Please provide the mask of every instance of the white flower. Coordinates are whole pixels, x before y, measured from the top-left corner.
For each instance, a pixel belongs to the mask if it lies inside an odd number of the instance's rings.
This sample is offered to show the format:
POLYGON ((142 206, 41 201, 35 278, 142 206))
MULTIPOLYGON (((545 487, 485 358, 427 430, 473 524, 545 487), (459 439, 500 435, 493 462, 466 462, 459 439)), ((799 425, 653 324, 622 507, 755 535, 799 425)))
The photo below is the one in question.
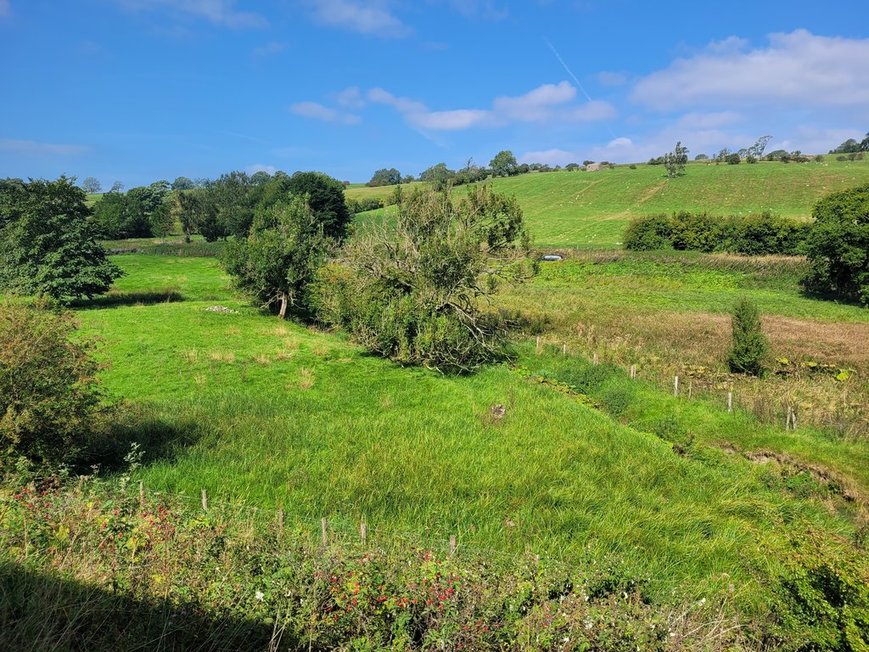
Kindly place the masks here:
POLYGON ((263 601, 264 599, 264 594, 263 592, 258 590, 255 594, 255 599, 258 601, 263 601))

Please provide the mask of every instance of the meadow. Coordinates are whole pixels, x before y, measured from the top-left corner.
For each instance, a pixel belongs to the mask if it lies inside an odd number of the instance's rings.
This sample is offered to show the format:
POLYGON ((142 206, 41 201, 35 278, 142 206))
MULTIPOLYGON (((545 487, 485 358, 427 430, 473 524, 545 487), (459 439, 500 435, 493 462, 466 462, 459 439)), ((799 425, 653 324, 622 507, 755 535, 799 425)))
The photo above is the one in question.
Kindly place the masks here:
MULTIPOLYGON (((210 559, 194 542, 201 535, 211 549, 238 544, 233 590, 248 594, 247 566, 283 577, 274 542, 292 531, 302 542, 316 541, 325 517, 332 537, 353 540, 364 520, 372 550, 445 550, 451 536, 474 573, 519 573, 529 558, 562 568, 590 569, 606 578, 608 609, 621 608, 614 600, 688 612, 708 602, 720 611, 693 631, 732 627, 753 648, 831 636, 835 640, 862 618, 828 605, 837 601, 825 581, 865 602, 868 475, 869 316, 864 308, 807 298, 798 289, 806 261, 787 257, 752 258, 680 252, 635 253, 615 250, 626 222, 635 215, 681 208, 727 212, 765 210, 805 220, 819 194, 869 179, 869 163, 832 163, 713 166, 691 164, 686 177, 666 183, 658 167, 536 174, 493 181, 496 190, 516 193, 539 246, 563 254, 563 261, 541 264, 539 275, 524 285, 503 288, 490 304, 517 323, 512 359, 467 376, 445 376, 426 369, 402 367, 367 354, 341 333, 276 318, 236 291, 216 256, 223 245, 178 237, 107 242, 124 274, 107 295, 75 305, 83 337, 96 339, 105 401, 118 409, 118 442, 139 444, 142 456, 125 469, 115 463, 96 470, 115 494, 69 494, 67 508, 45 506, 60 523, 47 533, 46 566, 68 566, 66 510, 96 524, 127 515, 117 558, 133 553, 120 571, 101 545, 82 548, 82 562, 68 573, 86 586, 95 566, 153 597, 170 590, 136 578, 141 515, 134 514, 154 496, 166 496, 180 532, 172 535, 174 573, 210 559), (759 306, 772 347, 771 374, 761 380, 728 374, 723 361, 729 337, 729 309, 742 296, 759 306), (784 428, 784 409, 797 409, 800 424, 795 432, 784 428), (203 490, 211 506, 204 517, 198 507, 203 490), (683 380, 678 397, 671 388, 675 374, 683 380), (141 482, 140 500, 124 493, 141 482), (736 396, 732 413, 725 406, 728 391, 736 396)), ((186 600, 193 585, 211 597, 209 578, 191 575, 172 588, 186 600)), ((27 520, 22 537, 0 563, 28 561, 27 520)), ((333 563, 307 542, 299 568, 333 563)), ((239 627, 260 627, 270 618, 256 602, 240 610, 255 619, 239 627)), ((377 213, 358 216, 360 229, 383 218, 377 213)), ((347 195, 392 192, 351 186, 347 195)), ((23 578, 21 586, 42 589, 38 578, 23 578)), ((511 587, 520 594, 537 579, 511 587)), ((244 600, 217 596, 215 605, 244 600)))
MULTIPOLYGON (((713 214, 750 214, 768 210, 785 217, 808 221, 814 203, 825 194, 869 182, 869 161, 836 161, 834 156, 826 156, 822 162, 796 163, 762 162, 752 165, 719 165, 696 162, 688 163, 686 176, 673 180, 666 179, 663 167, 640 164, 633 169, 625 164, 595 172, 565 171, 526 174, 508 178, 495 178, 490 183, 499 192, 515 195, 521 204, 536 244, 541 247, 618 248, 626 226, 632 218, 655 213, 678 211, 708 211, 713 214)), ((346 193, 348 198, 377 197, 387 199, 394 187, 350 187, 346 193)), ((387 209, 381 209, 363 215, 362 220, 378 220, 387 209)))
POLYGON ((770 554, 785 554, 789 540, 808 530, 827 532, 831 542, 858 536, 869 479, 866 446, 831 438, 809 428, 785 436, 779 426, 764 426, 742 410, 730 415, 703 402, 670 397, 650 383, 638 379, 621 399, 612 397, 613 387, 629 385, 624 370, 608 365, 592 368, 587 359, 563 356, 563 349, 521 345, 514 364, 491 367, 471 377, 446 377, 426 370, 402 368, 366 355, 340 336, 273 319, 233 292, 214 258, 132 254, 114 258, 128 274, 118 282, 113 303, 79 309, 84 334, 101 338, 101 354, 109 364, 102 381, 110 399, 131 401, 144 411, 151 431, 140 433, 148 462, 138 476, 148 489, 185 494, 195 501, 204 488, 212 500, 267 509, 283 508, 288 519, 314 532, 323 516, 337 529, 351 532, 364 517, 374 533, 441 543, 452 533, 466 547, 505 555, 529 550, 568 562, 590 554, 615 555, 629 574, 647 579, 658 597, 673 591, 712 596, 726 581, 739 584, 740 598, 750 609, 760 608, 770 554), (776 451, 796 463, 791 467, 753 462, 737 452, 776 451), (689 430, 696 435, 690 454, 674 452, 674 446, 689 430), (841 483, 821 481, 812 466, 827 467, 841 483))

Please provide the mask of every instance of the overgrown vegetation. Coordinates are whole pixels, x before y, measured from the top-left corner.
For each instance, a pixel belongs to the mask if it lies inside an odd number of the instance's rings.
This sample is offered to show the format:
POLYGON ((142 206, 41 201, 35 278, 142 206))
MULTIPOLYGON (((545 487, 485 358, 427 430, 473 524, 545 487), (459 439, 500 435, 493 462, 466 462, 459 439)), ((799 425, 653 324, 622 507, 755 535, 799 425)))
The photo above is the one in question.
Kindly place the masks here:
POLYGON ((403 364, 421 364, 445 372, 466 372, 503 357, 506 343, 506 324, 481 308, 480 302, 495 292, 500 281, 520 281, 532 271, 529 259, 530 243, 518 204, 482 186, 456 202, 448 192, 418 191, 401 198, 394 226, 365 233, 349 245, 342 259, 323 272, 318 289, 320 317, 328 323, 343 327, 366 348, 403 364))
POLYGON ((36 463, 54 466, 71 461, 96 429, 95 416, 98 412, 101 398, 96 379, 99 366, 92 356, 92 344, 74 337, 75 325, 71 314, 54 312, 41 305, 30 306, 5 303, 0 305, 0 447, 0 478, 14 465, 17 458, 22 456, 36 463))

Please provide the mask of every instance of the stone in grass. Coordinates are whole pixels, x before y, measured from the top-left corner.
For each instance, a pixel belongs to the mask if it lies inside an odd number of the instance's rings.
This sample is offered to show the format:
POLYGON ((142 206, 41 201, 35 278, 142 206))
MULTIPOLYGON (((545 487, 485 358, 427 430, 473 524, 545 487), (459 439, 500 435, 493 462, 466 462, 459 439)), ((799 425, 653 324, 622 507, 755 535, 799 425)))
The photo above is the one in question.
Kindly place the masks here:
POLYGON ((238 314, 238 311, 232 309, 224 306, 214 305, 204 309, 209 312, 213 312, 223 314, 238 314))

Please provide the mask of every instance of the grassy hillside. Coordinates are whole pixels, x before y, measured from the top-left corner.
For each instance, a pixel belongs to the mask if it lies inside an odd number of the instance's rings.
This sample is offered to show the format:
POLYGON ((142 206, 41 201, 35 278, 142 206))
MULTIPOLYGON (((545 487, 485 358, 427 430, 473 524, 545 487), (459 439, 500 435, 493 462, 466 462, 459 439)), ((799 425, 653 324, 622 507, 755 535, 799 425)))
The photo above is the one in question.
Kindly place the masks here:
MULTIPOLYGON (((690 586, 700 592, 717 588, 723 573, 737 580, 751 602, 761 550, 785 549, 788 533, 807 527, 847 537, 854 531, 852 516, 823 505, 812 490, 798 496, 783 490, 767 469, 709 446, 688 457, 675 454, 671 443, 650 428, 623 425, 572 396, 502 365, 468 378, 447 378, 425 371, 401 368, 367 356, 335 335, 317 332, 265 316, 231 292, 214 259, 133 255, 116 257, 128 274, 117 286, 113 306, 81 310, 86 332, 101 336, 110 366, 103 377, 110 394, 147 406, 153 437, 144 447, 158 457, 140 475, 148 487, 196 495, 204 487, 214 499, 268 507, 283 506, 289 518, 314 525, 324 515, 340 527, 351 527, 364 515, 373 528, 441 539, 454 532, 468 545, 514 553, 528 548, 569 560, 593 551, 616 554, 631 572, 649 577, 658 591, 690 586), (493 404, 507 407, 503 419, 491 416, 493 404), (169 288, 181 296, 172 302, 159 301, 169 288), (216 304, 233 312, 207 311, 216 304), (157 441, 168 432, 172 443, 157 441)), ((775 446, 775 438, 745 416, 722 414, 715 429, 723 438, 733 433, 735 442, 775 446)), ((657 419, 673 408, 642 401, 635 405, 637 421, 657 419)), ((527 352, 520 365, 531 370, 565 367, 527 352)), ((809 431, 796 440, 795 453, 813 448, 809 431)), ((835 460, 837 448, 827 442, 819 454, 835 460)), ((862 487, 866 479, 855 470, 853 480, 862 487)), ((860 468, 858 456, 845 469, 860 468)))
MULTIPOLYGON (((631 218, 651 213, 685 210, 703 210, 719 214, 743 214, 768 210, 783 216, 802 220, 809 219, 814 203, 825 194, 869 182, 869 161, 839 162, 827 156, 822 163, 786 164, 778 162, 763 162, 753 165, 708 165, 704 163, 692 163, 687 166, 687 174, 679 179, 666 180, 662 166, 638 165, 635 170, 625 166, 594 172, 554 172, 495 179, 491 183, 496 190, 515 195, 522 206, 536 242, 539 246, 584 247, 618 247, 625 227, 631 218)), ((348 188, 347 196, 388 196, 393 188, 348 188)))

